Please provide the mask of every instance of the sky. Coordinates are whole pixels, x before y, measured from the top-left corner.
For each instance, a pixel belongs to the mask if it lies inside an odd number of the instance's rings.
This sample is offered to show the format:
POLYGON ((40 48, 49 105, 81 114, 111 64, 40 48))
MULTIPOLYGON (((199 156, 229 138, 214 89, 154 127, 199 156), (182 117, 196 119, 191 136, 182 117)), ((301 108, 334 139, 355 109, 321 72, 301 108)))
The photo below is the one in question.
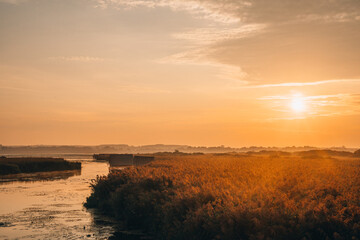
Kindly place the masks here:
POLYGON ((133 145, 156 144, 185 144, 197 146, 302 146, 307 145, 323 147, 339 146, 360 147, 360 0, 304 0, 300 1, 280 0, 46 0, 0 0, 0 145, 65 144, 87 145, 124 143, 133 145))

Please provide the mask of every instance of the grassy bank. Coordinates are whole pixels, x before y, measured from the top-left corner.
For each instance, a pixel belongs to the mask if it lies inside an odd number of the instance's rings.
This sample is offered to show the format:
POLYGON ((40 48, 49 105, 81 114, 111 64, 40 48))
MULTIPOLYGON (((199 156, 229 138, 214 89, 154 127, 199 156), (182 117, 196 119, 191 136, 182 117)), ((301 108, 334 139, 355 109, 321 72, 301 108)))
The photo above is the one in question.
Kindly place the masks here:
POLYGON ((84 206, 97 208, 123 221, 129 226, 143 229, 152 234, 158 239, 359 239, 360 233, 360 159, 348 157, 336 157, 322 154, 318 156, 313 154, 311 159, 307 154, 296 154, 252 153, 250 154, 192 155, 178 156, 174 155, 162 156, 155 162, 148 166, 127 169, 112 173, 105 177, 99 177, 92 186, 93 192, 84 206))
POLYGON ((19 158, 14 158, 0 157, 0 175, 24 173, 40 172, 51 171, 74 170, 81 169, 81 162, 70 162, 65 160, 61 158, 33 158, 29 157, 19 158))

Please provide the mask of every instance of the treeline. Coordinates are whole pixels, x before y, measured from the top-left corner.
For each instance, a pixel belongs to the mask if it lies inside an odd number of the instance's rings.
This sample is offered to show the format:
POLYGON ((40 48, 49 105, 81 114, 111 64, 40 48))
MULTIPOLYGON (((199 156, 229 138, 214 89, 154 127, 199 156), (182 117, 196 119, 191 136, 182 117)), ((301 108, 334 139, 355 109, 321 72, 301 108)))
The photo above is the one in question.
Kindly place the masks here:
MULTIPOLYGON (((68 145, 41 145, 19 146, 6 146, 0 145, 0 154, 51 154, 83 154, 106 153, 134 153, 132 154, 143 153, 170 152, 177 151, 187 153, 194 153, 198 152, 209 153, 243 152, 253 151, 254 152, 265 151, 280 151, 293 152, 297 151, 320 150, 319 148, 308 146, 304 146, 298 147, 294 146, 281 148, 275 147, 268 147, 256 146, 235 148, 224 146, 217 146, 211 147, 199 146, 177 145, 171 145, 159 144, 138 146, 134 146, 123 144, 115 144, 111 145, 86 146, 68 145)), ((329 150, 353 152, 357 149, 341 147, 342 148, 330 148, 329 150)))
POLYGON ((355 239, 359 239, 360 233, 360 161, 355 158, 338 158, 330 157, 310 158, 296 155, 282 156, 260 153, 261 154, 217 155, 169 155, 145 167, 131 168, 112 173, 105 177, 98 177, 92 185, 93 192, 86 202, 85 207, 101 209, 105 213, 123 221, 130 227, 141 228, 158 239, 355 239))

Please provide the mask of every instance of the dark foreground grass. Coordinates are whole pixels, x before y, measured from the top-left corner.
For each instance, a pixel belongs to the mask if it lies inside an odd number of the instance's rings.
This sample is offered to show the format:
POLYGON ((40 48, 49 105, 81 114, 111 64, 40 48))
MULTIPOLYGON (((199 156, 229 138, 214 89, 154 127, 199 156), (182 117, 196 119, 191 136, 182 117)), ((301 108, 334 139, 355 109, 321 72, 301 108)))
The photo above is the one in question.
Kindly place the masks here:
POLYGON ((81 169, 81 162, 70 162, 65 160, 61 158, 34 158, 30 157, 18 158, 12 158, 0 157, 0 175, 14 174, 21 173, 29 173, 38 172, 53 171, 72 170, 76 170, 81 169))
POLYGON ((86 208, 99 208, 105 213, 125 222, 128 226, 143 229, 158 239, 325 239, 359 239, 360 233, 360 160, 355 158, 329 156, 325 155, 309 157, 298 154, 253 154, 243 154, 183 156, 168 155, 147 166, 127 169, 112 173, 105 177, 98 177, 92 185, 93 192, 85 204, 86 208))

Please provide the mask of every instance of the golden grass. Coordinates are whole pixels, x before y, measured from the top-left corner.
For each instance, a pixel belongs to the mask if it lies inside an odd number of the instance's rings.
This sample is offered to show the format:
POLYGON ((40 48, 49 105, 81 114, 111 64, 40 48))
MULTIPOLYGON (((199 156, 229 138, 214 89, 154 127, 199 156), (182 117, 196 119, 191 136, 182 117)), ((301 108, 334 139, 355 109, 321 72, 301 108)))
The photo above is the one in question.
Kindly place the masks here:
POLYGON ((167 155, 159 156, 157 161, 148 166, 128 169, 118 172, 113 172, 109 176, 98 178, 93 187, 94 192, 87 200, 87 207, 97 207, 127 222, 129 226, 136 226, 147 230, 160 239, 325 239, 358 239, 360 232, 360 159, 345 157, 332 157, 328 155, 320 155, 311 159, 300 154, 262 154, 183 155, 185 156, 167 155))

